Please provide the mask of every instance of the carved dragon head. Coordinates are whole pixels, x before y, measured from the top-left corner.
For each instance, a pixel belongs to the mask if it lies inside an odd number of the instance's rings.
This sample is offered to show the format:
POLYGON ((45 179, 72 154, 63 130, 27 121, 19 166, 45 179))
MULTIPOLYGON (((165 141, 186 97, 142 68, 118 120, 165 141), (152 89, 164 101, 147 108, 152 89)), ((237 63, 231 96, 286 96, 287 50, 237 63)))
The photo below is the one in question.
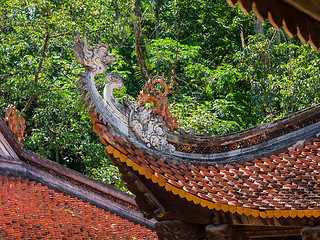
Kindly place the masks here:
POLYGON ((80 38, 80 33, 77 33, 77 34, 73 48, 76 59, 79 63, 87 68, 89 68, 91 73, 95 74, 99 74, 104 72, 107 68, 107 64, 108 64, 116 60, 115 54, 111 53, 109 55, 109 48, 107 44, 103 44, 99 43, 99 44, 92 47, 89 46, 86 36, 84 36, 85 42, 84 40, 84 43, 82 38, 80 38))

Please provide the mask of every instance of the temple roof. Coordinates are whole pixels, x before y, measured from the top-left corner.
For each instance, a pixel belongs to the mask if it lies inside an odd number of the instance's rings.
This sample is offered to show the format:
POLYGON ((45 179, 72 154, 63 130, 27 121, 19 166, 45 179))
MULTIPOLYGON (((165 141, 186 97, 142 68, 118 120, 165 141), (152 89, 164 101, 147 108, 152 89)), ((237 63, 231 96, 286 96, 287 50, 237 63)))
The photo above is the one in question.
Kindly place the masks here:
MULTIPOLYGON (((100 141, 106 146, 105 152, 119 169, 128 185, 130 191, 136 194, 136 201, 148 218, 156 217, 161 222, 174 219, 201 225, 226 223, 241 226, 263 226, 271 228, 262 235, 267 236, 273 228, 280 227, 283 235, 289 228, 295 231, 292 236, 299 236, 301 227, 311 222, 316 225, 320 223, 320 188, 319 184, 320 162, 320 105, 316 105, 276 121, 254 127, 243 131, 221 136, 196 135, 191 131, 187 132, 177 127, 176 120, 169 111, 166 97, 169 87, 163 77, 156 76, 148 81, 135 102, 131 102, 128 97, 119 104, 113 96, 113 89, 121 89, 123 85, 121 76, 116 73, 106 73, 106 83, 102 97, 95 87, 94 80, 95 75, 102 73, 107 69, 106 63, 108 59, 114 60, 114 55, 109 55, 107 50, 103 50, 100 45, 92 47, 88 45, 87 38, 84 42, 78 35, 73 49, 78 62, 85 66, 85 71, 79 74, 79 88, 83 93, 82 98, 90 109, 94 132, 98 133, 100 141), (155 90, 155 83, 161 83, 165 89, 162 93, 155 90), (148 101, 152 102, 151 107, 145 106, 148 101)), ((303 40, 307 39, 314 48, 319 48, 319 21, 305 15, 301 23, 298 17, 302 15, 281 1, 263 1, 238 1, 240 7, 249 12, 253 7, 259 18, 266 19, 268 16, 274 26, 284 27, 288 34, 297 35, 303 40), (282 8, 287 13, 282 15, 278 12, 272 13, 282 8), (271 8, 271 3, 275 3, 279 8, 271 8)))
POLYGON ((0 211, 0 237, 7 239, 52 239, 50 238, 64 239, 157 239, 156 233, 145 227, 135 223, 109 211, 75 197, 61 193, 35 181, 31 181, 27 178, 15 177, 9 177, 0 175, 1 198, 0 202, 1 206, 0 211))
POLYGON ((106 153, 112 156, 133 169, 137 173, 175 195, 206 208, 228 212, 263 217, 301 217, 320 217, 320 204, 318 200, 320 196, 319 180, 320 176, 320 140, 316 138, 301 141, 286 151, 265 157, 242 161, 236 161, 208 164, 202 164, 162 160, 162 159, 140 151, 124 143, 121 139, 114 137, 104 130, 100 129, 100 140, 107 145, 106 153), (104 135, 109 135, 114 141, 114 147, 106 142, 104 135))
POLYGON ((23 149, 19 143, 0 118, 0 206, 0 238, 9 239, 44 239, 53 237, 61 239, 157 239, 153 227, 155 221, 145 219, 140 212, 132 196, 115 189, 42 157, 23 149))
POLYGON ((234 6, 236 2, 245 13, 249 13, 252 9, 261 22, 269 19, 270 23, 277 29, 282 27, 287 34, 291 37, 297 35, 303 43, 309 42, 312 47, 316 50, 320 47, 320 38, 319 34, 320 30, 320 1, 318 0, 311 1, 293 0, 270 0, 266 1, 256 0, 226 0, 230 6, 234 6))

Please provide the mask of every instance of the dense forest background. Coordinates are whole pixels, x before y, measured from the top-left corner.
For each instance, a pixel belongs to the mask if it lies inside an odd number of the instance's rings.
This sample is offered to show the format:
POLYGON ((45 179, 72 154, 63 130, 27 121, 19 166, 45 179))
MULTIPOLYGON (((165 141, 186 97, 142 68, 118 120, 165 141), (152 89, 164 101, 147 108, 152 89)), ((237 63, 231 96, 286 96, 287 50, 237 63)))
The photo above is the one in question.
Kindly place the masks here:
MULTIPOLYGON (((3 0, 0 4, 0 113, 2 118, 7 105, 16 102, 17 108, 26 121, 27 127, 24 142, 26 148, 48 158, 123 190, 125 187, 117 171, 104 154, 103 148, 91 128, 90 119, 80 100, 80 94, 77 90, 77 74, 83 70, 74 59, 72 47, 76 32, 85 32, 92 43, 107 42, 112 52, 116 54, 118 60, 111 65, 109 71, 119 72, 123 77, 126 87, 115 94, 119 99, 127 94, 134 99, 143 87, 146 79, 157 74, 163 74, 174 83, 174 93, 169 98, 171 110, 179 119, 181 126, 187 129, 195 128, 196 133, 225 134, 274 120, 319 102, 320 94, 320 67, 319 52, 313 51, 309 45, 302 45, 297 38, 290 39, 282 30, 276 30, 267 22, 262 24, 253 14, 245 15, 236 7, 231 9, 224 0, 209 1, 173 0, 134 1, 126 0, 85 1, 81 0, 3 0)), ((98 87, 103 88, 103 78, 97 80, 98 87)))

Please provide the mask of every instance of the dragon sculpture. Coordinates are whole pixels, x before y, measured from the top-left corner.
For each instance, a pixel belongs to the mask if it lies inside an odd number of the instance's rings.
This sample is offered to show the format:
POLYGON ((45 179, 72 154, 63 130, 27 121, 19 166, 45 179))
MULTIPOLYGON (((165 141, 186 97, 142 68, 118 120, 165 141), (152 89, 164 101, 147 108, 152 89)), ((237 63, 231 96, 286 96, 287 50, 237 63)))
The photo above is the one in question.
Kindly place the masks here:
POLYGON ((168 99, 165 97, 170 93, 171 93, 170 89, 172 88, 173 82, 168 86, 167 82, 164 76, 158 76, 158 75, 148 81, 145 85, 145 87, 140 93, 138 96, 138 103, 143 105, 145 106, 147 102, 152 102, 153 104, 150 108, 152 112, 152 114, 156 115, 158 114, 162 116, 166 124, 172 132, 179 126, 178 119, 177 117, 173 116, 169 110, 169 106, 168 99), (161 92, 155 89, 155 85, 156 83, 160 83, 164 88, 164 92, 161 92))
POLYGON ((137 102, 131 102, 128 97, 123 104, 118 103, 113 96, 113 89, 120 90, 123 86, 122 77, 117 73, 107 73, 105 79, 106 83, 104 89, 102 98, 95 87, 94 78, 96 74, 101 74, 107 70, 107 65, 116 60, 115 54, 109 53, 108 45, 100 43, 93 47, 89 46, 86 36, 82 39, 78 33, 74 45, 74 54, 77 61, 85 67, 85 72, 80 73, 78 83, 81 85, 79 90, 83 91, 82 100, 87 100, 86 105, 90 107, 90 112, 98 115, 104 123, 112 123, 109 125, 118 128, 126 137, 131 130, 137 138, 130 140, 136 142, 136 139, 149 147, 157 150, 171 152, 175 152, 175 147, 167 142, 166 133, 173 130, 178 127, 177 118, 172 116, 168 108, 168 101, 166 97, 171 86, 168 86, 164 78, 157 76, 149 80, 146 84, 145 88, 141 91, 137 102), (161 83, 165 89, 163 93, 156 90, 154 84, 161 83), (149 109, 146 105, 147 102, 153 102, 153 106, 149 109))
POLYGON ((102 73, 107 70, 107 64, 109 64, 116 60, 116 56, 112 53, 108 54, 109 50, 108 44, 104 44, 100 43, 93 48, 90 47, 87 40, 87 38, 85 35, 85 42, 83 42, 83 40, 79 38, 81 33, 77 33, 74 46, 74 54, 76 58, 77 61, 82 65, 88 68, 90 68, 90 72, 95 73, 93 74, 98 74, 102 73))

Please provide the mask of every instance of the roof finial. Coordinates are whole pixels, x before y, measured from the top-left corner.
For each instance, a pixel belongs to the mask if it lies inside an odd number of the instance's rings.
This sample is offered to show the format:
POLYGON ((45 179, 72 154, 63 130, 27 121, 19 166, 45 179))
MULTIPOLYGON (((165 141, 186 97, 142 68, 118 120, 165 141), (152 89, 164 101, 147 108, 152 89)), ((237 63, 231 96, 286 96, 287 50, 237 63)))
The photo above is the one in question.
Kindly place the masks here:
POLYGON ((18 115, 16 107, 16 103, 13 104, 15 105, 9 104, 6 110, 5 116, 4 120, 7 125, 18 141, 20 143, 21 147, 23 147, 23 143, 21 142, 23 138, 24 130, 26 129, 25 120, 20 116, 22 115, 18 115))

